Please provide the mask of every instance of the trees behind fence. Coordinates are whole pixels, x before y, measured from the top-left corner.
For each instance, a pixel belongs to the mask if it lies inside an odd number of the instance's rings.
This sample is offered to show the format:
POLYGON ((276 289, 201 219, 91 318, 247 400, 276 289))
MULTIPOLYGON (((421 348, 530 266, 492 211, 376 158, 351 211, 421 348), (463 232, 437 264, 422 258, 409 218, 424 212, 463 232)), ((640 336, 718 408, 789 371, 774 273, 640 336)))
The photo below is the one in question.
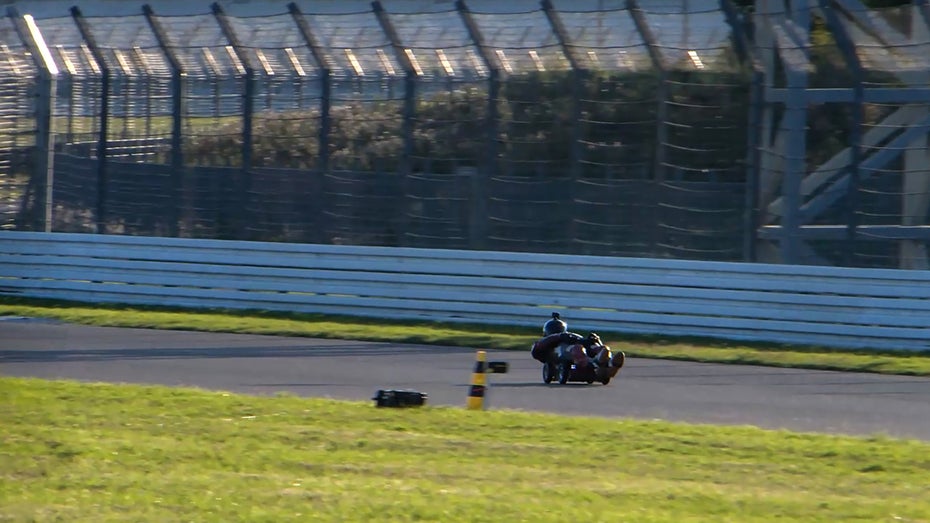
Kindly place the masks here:
MULTIPOLYGON (((313 11, 314 3, 267 4, 266 12, 235 12, 236 6, 204 5, 199 14, 161 15, 151 5, 139 5, 136 15, 100 16, 75 7, 61 16, 36 19, 14 8, 0 22, 0 176, 4 227, 19 229, 463 249, 486 249, 737 261, 757 259, 760 221, 765 124, 752 114, 766 102, 752 93, 782 80, 761 75, 750 15, 725 0, 711 6, 706 2, 512 2, 507 8, 474 0, 435 4, 341 1, 337 9, 313 11)), ((812 108, 809 155, 812 163, 845 148, 851 133, 843 107, 812 108)), ((814 48, 817 79, 848 71, 841 57, 814 48)), ((891 255, 868 262, 879 267, 894 264, 891 255)), ((843 263, 842 257, 823 254, 830 262, 843 263)))

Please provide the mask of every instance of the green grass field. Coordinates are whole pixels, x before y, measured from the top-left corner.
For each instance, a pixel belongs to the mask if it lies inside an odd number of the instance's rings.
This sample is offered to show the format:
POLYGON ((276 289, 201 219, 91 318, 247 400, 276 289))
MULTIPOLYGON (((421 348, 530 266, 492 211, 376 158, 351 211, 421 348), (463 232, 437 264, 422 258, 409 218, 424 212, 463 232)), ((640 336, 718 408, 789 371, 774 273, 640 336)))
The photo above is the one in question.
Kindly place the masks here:
POLYGON ((191 389, 0 378, 0 521, 135 522, 280 522, 284 521, 369 522, 551 522, 580 521, 691 522, 822 521, 903 522, 930 521, 930 444, 912 441, 799 434, 742 427, 721 427, 544 415, 500 410, 474 411, 450 407, 380 409, 369 403, 291 397, 254 397, 191 389))
MULTIPOLYGON (((0 378, 0 522, 62 521, 203 522, 257 521, 398 522, 563 522, 567 520, 659 522, 848 521, 930 522, 930 443, 879 437, 864 438, 801 434, 758 429, 557 416, 500 410, 476 412, 458 408, 377 409, 372 403, 279 397, 256 397, 191 389, 0 378)), ((111 306, 5 298, 0 301, 0 314, 50 318, 82 324, 372 340, 525 350, 539 334, 533 329, 370 320, 314 315, 111 306)), ((606 334, 610 344, 634 356, 923 375, 930 375, 930 356, 912 353, 826 350, 822 348, 735 344, 709 340, 660 339, 606 334)))

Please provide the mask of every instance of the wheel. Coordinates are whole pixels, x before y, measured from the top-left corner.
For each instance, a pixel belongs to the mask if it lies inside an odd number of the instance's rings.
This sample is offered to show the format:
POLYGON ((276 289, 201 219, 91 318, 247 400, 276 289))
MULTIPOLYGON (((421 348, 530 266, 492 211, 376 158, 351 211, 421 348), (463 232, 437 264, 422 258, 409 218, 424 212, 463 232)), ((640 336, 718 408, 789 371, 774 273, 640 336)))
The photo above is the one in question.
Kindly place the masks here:
POLYGON ((559 365, 559 373, 558 378, 559 384, 566 384, 568 381, 571 373, 572 367, 571 362, 564 362, 559 365))
POLYGON ((548 384, 552 382, 555 377, 556 372, 551 363, 544 363, 542 369, 542 376, 544 383, 548 384))
POLYGON ((606 376, 600 380, 603 385, 606 385, 610 383, 611 379, 611 377, 610 376, 606 376))

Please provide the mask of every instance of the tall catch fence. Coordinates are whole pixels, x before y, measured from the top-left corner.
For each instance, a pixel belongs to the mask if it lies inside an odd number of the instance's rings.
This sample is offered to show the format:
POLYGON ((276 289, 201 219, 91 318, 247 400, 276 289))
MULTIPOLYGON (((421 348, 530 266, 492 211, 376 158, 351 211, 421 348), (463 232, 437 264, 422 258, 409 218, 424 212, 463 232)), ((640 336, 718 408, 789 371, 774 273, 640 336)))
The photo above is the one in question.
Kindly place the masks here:
MULTIPOLYGON (((29 5, 10 8, 0 23, 0 227, 8 229, 339 244, 517 251, 733 261, 772 261, 889 267, 915 264, 925 246, 921 230, 928 202, 901 196, 925 189, 913 179, 905 186, 904 164, 863 164, 870 146, 880 153, 889 139, 867 139, 871 128, 887 128, 880 119, 904 110, 897 127, 910 130, 920 119, 910 100, 873 103, 854 96, 841 105, 824 98, 804 106, 804 147, 778 133, 799 121, 785 92, 843 85, 864 89, 840 49, 842 27, 862 27, 847 11, 858 0, 794 2, 790 12, 774 0, 757 2, 755 15, 730 3, 691 0, 393 1, 187 3, 185 14, 158 12, 160 3, 139 4, 133 13, 101 17, 90 0, 55 16, 30 17, 29 5), (823 206, 820 221, 832 224, 832 237, 809 241, 803 201, 820 193, 782 184, 811 173, 837 153, 830 179, 856 170, 854 189, 823 206), (903 238, 878 234, 883 241, 860 241, 858 225, 872 223, 915 226, 903 238), (779 23, 795 27, 806 13, 810 31, 798 40, 783 36, 779 23), (804 86, 789 62, 794 51, 806 57, 804 86), (826 12, 841 13, 840 30, 824 21, 826 12), (860 136, 857 154, 841 152, 860 136)), ((918 7, 864 11, 861 16, 898 27, 892 39, 880 23, 852 35, 853 43, 876 51, 868 70, 888 68, 881 55, 920 54, 908 27, 923 11, 918 7)), ((884 77, 898 89, 900 77, 884 77)))

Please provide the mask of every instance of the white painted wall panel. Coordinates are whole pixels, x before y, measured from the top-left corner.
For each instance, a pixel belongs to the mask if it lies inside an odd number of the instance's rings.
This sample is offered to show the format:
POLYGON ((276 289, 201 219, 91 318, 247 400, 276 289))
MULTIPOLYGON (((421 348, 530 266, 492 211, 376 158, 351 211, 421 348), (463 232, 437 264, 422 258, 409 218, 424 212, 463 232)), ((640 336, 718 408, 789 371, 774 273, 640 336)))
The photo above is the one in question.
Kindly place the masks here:
POLYGON ((574 329, 763 341, 854 348, 930 350, 930 275, 925 271, 887 270, 516 253, 295 244, 99 235, 2 232, 0 236, 0 294, 101 302, 241 309, 285 310, 388 318, 540 326, 551 310, 560 310, 574 329))

